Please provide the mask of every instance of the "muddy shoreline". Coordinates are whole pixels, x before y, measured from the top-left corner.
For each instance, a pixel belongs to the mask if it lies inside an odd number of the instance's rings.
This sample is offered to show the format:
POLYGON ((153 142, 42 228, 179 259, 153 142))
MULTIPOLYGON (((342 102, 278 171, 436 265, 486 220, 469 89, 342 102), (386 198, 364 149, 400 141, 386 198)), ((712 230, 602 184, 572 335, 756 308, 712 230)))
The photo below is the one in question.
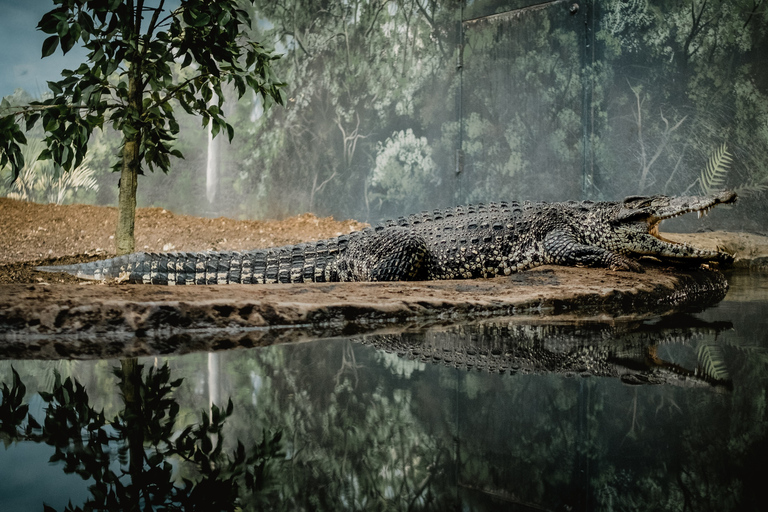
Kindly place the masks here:
MULTIPOLYGON (((720 274, 705 270, 682 270, 645 263, 646 273, 614 272, 603 269, 544 267, 502 278, 459 281, 400 283, 316 283, 285 285, 155 286, 81 282, 73 276, 35 272, 36 265, 72 263, 110 257, 117 209, 83 205, 45 205, 0 198, 0 234, 5 248, 0 254, 0 358, 74 358, 123 357, 255 346, 385 330, 419 329, 433 325, 507 317, 515 321, 622 322, 658 316, 695 304, 719 300, 725 292, 720 274)), ((178 215, 160 208, 142 208, 137 211, 136 234, 137 250, 168 251, 242 250, 291 244, 336 236, 365 226, 353 220, 338 221, 307 214, 282 220, 268 221, 200 218, 178 215)), ((668 236, 707 249, 720 248, 735 255, 735 269, 768 269, 768 237, 747 233, 711 232, 668 236)))
POLYGON ((558 267, 544 267, 505 278, 478 280, 405 283, 314 283, 287 285, 166 286, 83 284, 16 284, 0 286, 0 359, 129 357, 258 346, 332 336, 349 335, 392 329, 420 328, 441 323, 468 322, 490 317, 539 318, 562 322, 609 322, 634 321, 717 302, 723 298, 728 287, 722 273, 709 270, 675 270, 651 267, 644 274, 558 267))

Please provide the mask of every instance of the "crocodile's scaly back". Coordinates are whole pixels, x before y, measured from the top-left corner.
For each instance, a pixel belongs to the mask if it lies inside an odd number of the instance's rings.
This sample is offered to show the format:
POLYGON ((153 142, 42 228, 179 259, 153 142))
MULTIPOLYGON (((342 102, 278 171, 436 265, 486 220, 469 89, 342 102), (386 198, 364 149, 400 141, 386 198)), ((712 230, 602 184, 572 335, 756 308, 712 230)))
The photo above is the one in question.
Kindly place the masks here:
POLYGON ((648 256, 664 260, 698 263, 706 261, 729 262, 733 257, 723 252, 705 250, 667 240, 658 235, 659 224, 665 219, 689 212, 705 213, 716 205, 735 202, 736 196, 732 191, 710 196, 674 198, 664 196, 630 197, 621 202, 496 203, 459 207, 412 215, 331 239, 302 244, 243 252, 161 253, 139 253, 79 265, 39 267, 42 271, 70 273, 86 279, 117 279, 134 283, 157 284, 248 284, 338 281, 376 281, 462 279, 506 275, 545 264, 605 267, 614 270, 642 271, 642 266, 634 258, 648 256))

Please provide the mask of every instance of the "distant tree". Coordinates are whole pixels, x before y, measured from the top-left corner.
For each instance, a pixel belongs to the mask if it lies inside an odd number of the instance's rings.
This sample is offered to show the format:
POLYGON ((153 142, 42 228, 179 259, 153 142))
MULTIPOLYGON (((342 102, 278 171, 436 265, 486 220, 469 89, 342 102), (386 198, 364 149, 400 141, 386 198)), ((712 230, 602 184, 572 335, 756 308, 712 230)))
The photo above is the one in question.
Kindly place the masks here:
POLYGON ((67 170, 78 167, 85 157, 91 133, 109 123, 122 135, 122 148, 113 170, 120 171, 119 208, 116 242, 118 255, 133 252, 137 181, 145 166, 168 172, 171 157, 184 158, 172 145, 179 130, 173 108, 179 104, 187 113, 201 117, 203 126, 210 124, 213 135, 224 129, 231 141, 235 129, 225 121, 221 108, 223 100, 222 84, 230 82, 241 97, 249 88, 264 98, 266 107, 273 101, 282 104, 281 86, 271 70, 271 61, 278 58, 259 44, 239 37, 242 29, 251 27, 252 20, 249 12, 241 8, 254 0, 181 0, 175 9, 167 9, 165 0, 53 0, 57 7, 43 16, 37 28, 50 35, 43 43, 42 57, 50 56, 59 46, 65 54, 79 42, 89 51, 86 62, 74 70, 63 70, 61 80, 48 83, 53 97, 18 108, 4 102, 0 107, 0 167, 9 164, 15 177, 23 167, 24 161, 20 146, 27 142, 19 122, 24 121, 28 130, 40 120, 46 133, 45 148, 38 158, 50 159, 67 170), (174 62, 184 69, 183 73, 174 73, 174 62))

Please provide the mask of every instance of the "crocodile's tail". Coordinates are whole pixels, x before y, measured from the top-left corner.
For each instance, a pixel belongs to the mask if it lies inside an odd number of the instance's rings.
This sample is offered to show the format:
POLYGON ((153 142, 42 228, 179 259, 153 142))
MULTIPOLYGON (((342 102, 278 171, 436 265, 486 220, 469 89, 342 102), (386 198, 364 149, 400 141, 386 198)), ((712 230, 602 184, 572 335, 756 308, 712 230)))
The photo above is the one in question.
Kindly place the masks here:
POLYGON ((312 243, 243 252, 151 253, 141 252, 93 262, 69 265, 36 267, 39 271, 68 273, 83 279, 96 280, 115 279, 129 283, 144 284, 174 285, 291 283, 337 281, 338 275, 336 264, 339 252, 346 249, 349 237, 344 235, 337 238, 312 243))

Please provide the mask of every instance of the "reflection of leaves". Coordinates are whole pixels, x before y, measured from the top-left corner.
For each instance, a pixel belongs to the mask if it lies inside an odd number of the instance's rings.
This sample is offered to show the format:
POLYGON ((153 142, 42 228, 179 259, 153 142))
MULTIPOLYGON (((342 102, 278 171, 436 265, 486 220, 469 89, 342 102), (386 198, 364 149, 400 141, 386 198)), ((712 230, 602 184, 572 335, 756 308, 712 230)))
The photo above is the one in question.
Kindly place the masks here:
POLYGON ((107 421, 102 411, 97 411, 92 407, 85 387, 71 377, 63 380, 56 371, 51 391, 38 393, 46 404, 44 421, 41 426, 28 412, 28 407, 22 403, 26 388, 15 371, 11 388, 4 384, 0 410, 0 429, 6 442, 20 440, 44 442, 55 448, 49 462, 64 462, 63 470, 94 481, 89 487, 91 496, 82 508, 69 505, 65 510, 134 510, 155 507, 177 510, 235 510, 245 503, 257 503, 263 500, 268 481, 268 462, 280 455, 281 434, 263 434, 262 441, 249 449, 239 442, 232 454, 224 452, 225 437, 222 428, 233 411, 232 401, 225 410, 212 405, 211 414, 203 413, 199 424, 188 426, 177 436, 175 428, 180 408, 172 393, 181 383, 181 379, 172 381, 170 367, 150 368, 145 376, 135 360, 126 360, 115 372, 119 379, 125 407, 113 420, 107 421), (174 469, 168 460, 176 456, 187 464, 180 472, 192 475, 175 484, 174 469))
MULTIPOLYGON (((273 347, 258 354, 259 361, 265 368, 258 373, 281 376, 271 380, 259 397, 259 411, 265 423, 286 425, 290 435, 286 440, 287 461, 279 466, 282 500, 276 510, 337 510, 342 509, 371 510, 446 509, 442 505, 453 496, 444 491, 451 474, 447 467, 451 460, 449 441, 434 432, 440 422, 424 426, 417 417, 427 408, 414 406, 414 381, 407 379, 390 380, 378 370, 377 355, 358 346, 342 342, 333 346, 333 351, 319 353, 327 345, 319 344, 307 347, 273 347), (358 376, 349 371, 351 359, 364 369, 358 376), (313 362, 309 367, 297 363, 310 354, 313 362), (294 364, 273 359, 278 353, 294 364), (348 353, 354 350, 354 359, 348 353), (339 367, 345 371, 335 373, 339 367)), ((438 400, 430 406, 436 410, 441 407, 438 400)))
POLYGON ((716 344, 703 343, 698 348, 697 355, 698 362, 697 373, 702 374, 708 378, 719 381, 725 381, 730 379, 720 346, 716 344))
POLYGON ((17 432, 17 430, 27 416, 28 405, 22 403, 26 390, 26 386, 22 383, 16 370, 12 368, 13 378, 12 384, 10 389, 5 382, 2 387, 2 400, 0 403, 0 433, 6 446, 9 444, 17 432))

